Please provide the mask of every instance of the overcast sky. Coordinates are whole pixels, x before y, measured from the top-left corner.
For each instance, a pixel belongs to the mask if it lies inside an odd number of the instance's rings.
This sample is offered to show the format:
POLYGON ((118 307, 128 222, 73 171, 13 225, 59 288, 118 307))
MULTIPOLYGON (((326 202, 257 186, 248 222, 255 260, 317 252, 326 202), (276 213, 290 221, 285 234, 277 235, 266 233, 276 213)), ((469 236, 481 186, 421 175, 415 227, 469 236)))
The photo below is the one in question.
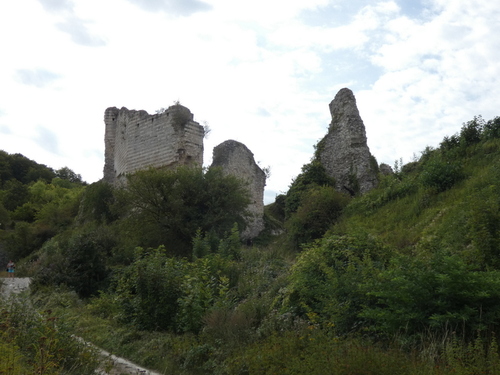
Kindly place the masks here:
POLYGON ((212 131, 205 141, 205 165, 210 165, 213 147, 232 138, 245 144, 262 167, 271 166, 271 176, 266 185, 266 203, 273 201, 276 195, 287 191, 292 180, 312 157, 315 143, 326 134, 331 117, 327 106, 341 88, 348 87, 355 93, 360 114, 365 124, 370 150, 379 162, 393 165, 396 158, 408 163, 427 146, 438 146, 443 137, 458 132, 463 123, 480 114, 487 120, 500 115, 500 2, 489 0, 399 0, 395 1, 331 0, 17 0, 0 2, 0 149, 10 153, 18 153, 55 169, 67 166, 91 183, 102 178, 104 162, 104 110, 112 106, 154 112, 177 101, 189 108, 200 124, 208 123, 212 131))

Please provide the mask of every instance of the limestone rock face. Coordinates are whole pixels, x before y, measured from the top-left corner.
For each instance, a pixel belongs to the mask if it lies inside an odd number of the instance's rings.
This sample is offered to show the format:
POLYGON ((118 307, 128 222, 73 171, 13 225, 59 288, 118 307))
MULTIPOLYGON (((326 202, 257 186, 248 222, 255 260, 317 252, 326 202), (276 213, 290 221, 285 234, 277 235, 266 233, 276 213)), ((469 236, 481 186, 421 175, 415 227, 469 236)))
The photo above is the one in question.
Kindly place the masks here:
POLYGON ((394 173, 392 167, 387 164, 383 163, 381 163, 379 167, 379 170, 382 175, 393 175, 394 173))
POLYGON ((247 227, 241 234, 241 238, 246 239, 255 238, 264 228, 264 223, 263 219, 264 209, 263 198, 266 181, 266 175, 256 163, 252 152, 242 143, 232 140, 227 140, 214 148, 212 167, 221 167, 224 173, 228 175, 233 175, 243 180, 250 191, 251 202, 247 209, 251 216, 247 222, 247 227))
POLYGON ((376 160, 372 157, 367 142, 365 127, 359 113, 354 95, 350 89, 342 88, 329 105, 332 118, 328 133, 318 144, 317 154, 328 175, 334 178, 336 182, 336 189, 353 194, 358 192, 362 194, 377 186, 376 160))
POLYGON ((126 174, 150 167, 175 167, 181 165, 203 165, 203 143, 204 131, 203 127, 193 120, 193 116, 189 109, 179 104, 170 107, 162 113, 150 115, 145 111, 128 110, 124 107, 120 109, 113 107, 106 109, 104 117, 105 125, 105 152, 104 181, 114 185, 124 181, 126 174))

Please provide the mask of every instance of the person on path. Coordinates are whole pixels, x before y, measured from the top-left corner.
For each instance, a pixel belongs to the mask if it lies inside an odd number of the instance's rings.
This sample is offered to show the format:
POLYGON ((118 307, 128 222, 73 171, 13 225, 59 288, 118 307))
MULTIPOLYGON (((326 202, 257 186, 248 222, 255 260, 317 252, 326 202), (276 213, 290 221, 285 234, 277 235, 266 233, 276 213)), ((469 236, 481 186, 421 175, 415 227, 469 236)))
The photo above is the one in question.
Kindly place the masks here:
POLYGON ((15 264, 11 259, 7 265, 7 270, 10 278, 14 278, 15 268, 15 264))

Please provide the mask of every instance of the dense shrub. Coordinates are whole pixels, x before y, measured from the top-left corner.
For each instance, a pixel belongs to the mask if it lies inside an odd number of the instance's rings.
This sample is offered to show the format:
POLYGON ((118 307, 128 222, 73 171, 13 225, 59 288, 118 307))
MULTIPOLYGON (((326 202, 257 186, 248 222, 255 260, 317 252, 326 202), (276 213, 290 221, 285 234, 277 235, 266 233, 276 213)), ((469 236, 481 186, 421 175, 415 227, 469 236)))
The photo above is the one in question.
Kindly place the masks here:
POLYGON ((432 330, 437 335, 445 335, 452 331, 460 335, 471 338, 476 331, 488 328, 493 329, 500 324, 500 271, 481 272, 473 270, 457 255, 447 255, 442 252, 437 252, 430 257, 397 256, 392 259, 391 266, 372 279, 365 280, 363 288, 368 294, 376 299, 376 304, 364 306, 360 316, 372 321, 371 328, 377 332, 391 337, 397 334, 408 336, 423 334, 432 330))
POLYGON ((167 257, 165 249, 161 247, 157 249, 144 250, 138 247, 135 262, 126 268, 119 279, 116 291, 122 308, 125 322, 132 323, 141 329, 150 330, 163 330, 175 328, 175 319, 179 309, 178 301, 182 293, 181 287, 184 274, 185 261, 167 257))
POLYGON ((459 137, 461 146, 465 148, 474 144, 480 142, 483 130, 485 123, 481 116, 475 116, 474 119, 464 124, 463 125, 459 137))
POLYGON ((96 294, 100 289, 105 287, 109 273, 106 260, 110 254, 115 241, 106 228, 95 228, 89 227, 65 237, 54 239, 46 243, 36 265, 36 272, 32 284, 34 289, 49 285, 65 285, 71 288, 82 297, 88 297, 96 294))
POLYGON ((311 188, 317 186, 334 186, 335 184, 334 179, 328 176, 324 167, 318 160, 313 160, 312 162, 303 166, 302 171, 293 181, 286 195, 285 202, 285 217, 288 218, 292 213, 296 212, 299 207, 302 203, 302 198, 307 195, 307 191, 311 188))
POLYGON ((116 213, 113 207, 115 202, 114 191, 113 187, 109 184, 103 181, 100 181, 90 185, 86 188, 81 201, 79 216, 79 221, 95 221, 103 224, 112 222, 118 218, 116 213))
POLYGON ((306 248, 299 256, 290 273, 290 284, 284 297, 283 312, 290 312, 302 317, 306 317, 315 322, 333 322, 341 332, 348 332, 361 325, 361 320, 358 316, 363 306, 367 304, 370 300, 360 286, 368 279, 373 277, 386 261, 387 250, 375 240, 368 238, 348 236, 329 236, 306 248))
POLYGON ((326 232, 338 219, 342 213, 350 198, 347 195, 337 192, 333 187, 327 186, 320 187, 316 186, 307 190, 307 194, 302 199, 301 204, 295 213, 293 213, 286 223, 286 229, 290 240, 294 248, 299 249, 302 244, 310 242, 323 236, 326 232))
POLYGON ((167 256, 164 246, 159 248, 146 250, 138 247, 135 262, 123 270, 115 288, 122 311, 123 320, 145 330, 168 330, 180 332, 197 332, 203 327, 203 318, 209 309, 213 307, 224 308, 231 304, 231 297, 229 293, 230 281, 228 275, 229 261, 217 255, 210 255, 192 262, 167 256))
POLYGON ((238 229, 242 230, 245 226, 246 209, 249 203, 249 193, 243 182, 233 176, 225 176, 219 168, 212 168, 205 171, 200 168, 185 167, 174 170, 162 170, 152 169, 140 171, 129 177, 127 185, 120 193, 120 205, 127 209, 123 213, 123 232, 127 233, 134 246, 151 247, 165 246, 174 254, 190 258, 192 254, 192 243, 198 230, 205 234, 210 234, 212 251, 217 249, 219 240, 225 237, 233 227, 234 223, 238 223, 238 229))
POLYGON ((489 139, 500 138, 500 117, 495 117, 494 119, 487 121, 483 128, 483 136, 485 139, 489 139))
POLYGON ((424 164, 420 179, 423 186, 434 189, 438 192, 442 192, 451 188, 458 182, 464 178, 464 175, 462 169, 458 163, 443 160, 438 157, 435 157, 424 164))
POLYGON ((79 340, 71 334, 68 324, 58 316, 52 315, 51 311, 37 312, 27 300, 19 300, 15 299, 5 300, 0 296, 1 307, 0 312, 0 373, 11 374, 56 374, 63 373, 79 375, 90 375, 95 373, 99 364, 98 354, 95 350, 79 340))

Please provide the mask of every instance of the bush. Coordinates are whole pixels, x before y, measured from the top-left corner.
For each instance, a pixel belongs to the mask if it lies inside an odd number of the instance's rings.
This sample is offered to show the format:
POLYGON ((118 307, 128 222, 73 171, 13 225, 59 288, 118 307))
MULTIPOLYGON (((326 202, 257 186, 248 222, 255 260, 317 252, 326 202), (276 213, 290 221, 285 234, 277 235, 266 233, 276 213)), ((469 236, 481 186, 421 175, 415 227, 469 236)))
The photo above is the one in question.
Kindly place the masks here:
MULTIPOLYGON (((116 286, 117 301, 120 307, 125 322, 132 323, 141 329, 154 331, 197 332, 203 327, 203 318, 211 308, 226 308, 232 305, 232 300, 229 290, 231 281, 227 272, 230 268, 230 261, 218 255, 209 255, 190 263, 185 260, 168 257, 164 247, 160 247, 156 249, 136 249, 136 261, 122 271, 116 286)), ((110 298, 105 293, 102 298, 110 298)))
POLYGON ((469 146, 481 142, 481 137, 485 123, 481 116, 475 116, 474 119, 464 124, 463 125, 460 134, 460 142, 461 146, 465 148, 469 146))
POLYGON ((246 224, 246 209, 250 201, 247 189, 243 182, 233 176, 225 176, 219 168, 212 168, 206 171, 200 168, 185 167, 174 170, 161 170, 151 169, 137 172, 129 177, 127 185, 120 193, 122 206, 128 209, 124 214, 127 222, 122 225, 127 234, 134 237, 131 241, 137 246, 154 248, 163 245, 176 255, 191 258, 192 254, 192 244, 198 230, 214 239, 212 251, 217 251, 218 241, 230 232, 235 222, 239 225, 237 229, 242 230, 246 224))
POLYGON ((290 273, 290 283, 284 296, 282 312, 290 312, 301 317, 305 317, 314 322, 333 322, 342 333, 349 332, 359 326, 362 320, 358 316, 363 306, 371 302, 360 285, 378 273, 378 269, 386 262, 387 250, 373 239, 349 236, 329 236, 306 248, 299 256, 290 273))
POLYGON ((337 192, 333 187, 325 186, 323 187, 316 187, 310 188, 302 199, 302 201, 296 213, 292 214, 286 223, 285 228, 286 228, 291 242, 294 248, 299 249, 301 245, 319 238, 325 234, 328 229, 336 222, 341 215, 350 198, 344 194, 337 192))
POLYGON ((500 138, 500 117, 495 117, 494 119, 490 120, 485 124, 484 123, 483 136, 486 139, 500 138))
POLYGON ((444 335, 452 331, 461 336, 470 337, 478 330, 497 327, 500 323, 500 271, 481 272, 472 270, 456 255, 446 255, 441 251, 428 258, 420 259, 414 256, 398 256, 393 259, 390 267, 371 280, 365 280, 363 287, 370 296, 376 299, 376 304, 364 307, 360 316, 372 321, 372 330, 391 337, 397 334, 413 335, 422 334, 429 331, 444 335))
POLYGON ((464 178, 464 175, 461 168, 458 164, 442 160, 437 157, 435 157, 424 164, 422 173, 420 177, 422 185, 436 190, 438 192, 442 192, 449 189, 464 178))
POLYGON ((335 186, 334 179, 328 176, 324 167, 318 160, 315 160, 310 163, 303 166, 302 169, 302 173, 297 176, 293 181, 286 195, 285 202, 285 217, 289 217, 293 213, 301 206, 303 197, 307 196, 307 191, 311 188, 317 186, 335 186))
POLYGON ((106 285, 109 272, 106 261, 115 242, 111 235, 107 232, 106 228, 99 228, 87 227, 76 233, 70 234, 68 238, 61 237, 45 243, 37 265, 38 270, 33 278, 32 288, 36 289, 43 286, 52 285, 65 285, 77 292, 80 297, 86 298, 96 294, 102 288, 106 285))
POLYGON ((125 322, 132 323, 141 329, 150 330, 166 330, 175 328, 175 319, 179 309, 178 300, 182 294, 182 284, 184 273, 185 261, 167 257, 164 247, 146 250, 138 248, 136 254, 136 260, 122 272, 119 279, 116 292, 122 309, 125 322))
POLYGON ((58 316, 54 316, 51 311, 39 312, 33 309, 28 301, 11 299, 10 301, 2 301, 2 307, 0 311, 0 352, 2 356, 0 363, 0 374, 4 365, 10 364, 10 368, 5 369, 7 374, 48 374, 67 373, 85 375, 94 374, 99 364, 97 352, 73 336, 66 322, 58 316))

